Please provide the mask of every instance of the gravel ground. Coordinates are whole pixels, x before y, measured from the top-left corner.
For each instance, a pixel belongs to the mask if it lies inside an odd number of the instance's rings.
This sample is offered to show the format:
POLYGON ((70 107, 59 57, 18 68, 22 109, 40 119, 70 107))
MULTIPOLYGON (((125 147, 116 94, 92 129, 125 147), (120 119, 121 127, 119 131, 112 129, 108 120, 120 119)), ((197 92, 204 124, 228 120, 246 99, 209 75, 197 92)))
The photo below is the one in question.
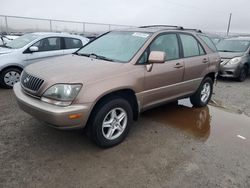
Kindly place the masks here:
POLYGON ((187 100, 182 100, 177 104, 169 104, 143 113, 138 122, 135 122, 126 140, 121 144, 113 148, 104 150, 97 147, 88 139, 82 131, 62 131, 51 128, 18 109, 12 90, 0 89, 0 187, 6 188, 11 187, 68 187, 89 187, 93 188, 108 187, 188 187, 192 188, 199 187, 250 187, 250 117, 237 112, 249 113, 249 88, 250 78, 246 82, 242 83, 220 80, 215 88, 215 93, 213 97, 217 103, 221 103, 228 108, 226 109, 210 105, 204 108, 192 108, 187 100))
POLYGON ((242 112, 250 116, 250 77, 247 78, 245 82, 240 82, 242 83, 229 79, 219 79, 216 86, 215 87, 213 99, 220 104, 226 107, 227 108, 235 110, 239 112, 242 112))

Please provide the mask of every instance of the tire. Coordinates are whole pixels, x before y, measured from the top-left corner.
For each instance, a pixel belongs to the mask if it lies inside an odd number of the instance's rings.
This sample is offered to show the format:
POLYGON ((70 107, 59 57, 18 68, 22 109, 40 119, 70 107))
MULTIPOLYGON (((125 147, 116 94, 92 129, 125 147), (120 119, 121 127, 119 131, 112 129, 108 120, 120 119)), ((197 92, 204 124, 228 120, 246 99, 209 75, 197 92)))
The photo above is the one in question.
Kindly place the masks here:
POLYGON ((210 77, 206 77, 202 82, 198 89, 190 98, 190 100, 194 107, 203 107, 207 105, 211 98, 213 90, 213 82, 211 78, 210 77))
POLYGON ((15 83, 19 82, 20 80, 20 76, 22 71, 20 69, 16 68, 9 68, 5 69, 1 72, 0 77, 0 86, 7 89, 12 89, 15 83))
POLYGON ((248 69, 245 65, 242 69, 241 67, 240 73, 237 79, 237 81, 241 82, 245 81, 246 77, 247 78, 248 73, 248 69))
POLYGON ((116 98, 110 98, 103 101, 96 107, 91 116, 86 129, 88 135, 99 147, 106 148, 112 147, 122 142, 126 137, 129 131, 131 125, 133 121, 133 112, 130 103, 126 100, 122 98, 114 97, 116 98), (120 123, 118 123, 119 116, 121 117, 122 112, 124 115, 124 119, 120 118, 120 123), (103 123, 106 122, 106 124, 103 123))

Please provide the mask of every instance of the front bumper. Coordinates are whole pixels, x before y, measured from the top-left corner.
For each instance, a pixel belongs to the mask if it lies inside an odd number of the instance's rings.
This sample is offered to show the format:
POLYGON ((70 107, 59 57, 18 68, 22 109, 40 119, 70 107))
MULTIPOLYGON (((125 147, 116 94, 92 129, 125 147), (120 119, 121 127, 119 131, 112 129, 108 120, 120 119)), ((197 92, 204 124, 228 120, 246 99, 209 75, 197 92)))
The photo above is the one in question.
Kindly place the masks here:
POLYGON ((220 64, 222 65, 220 65, 219 76, 233 78, 237 78, 239 76, 240 70, 239 66, 238 65, 234 66, 227 66, 226 64, 224 65, 220 64))
POLYGON ((21 109, 29 114, 42 121, 46 122, 50 124, 54 127, 62 129, 68 129, 83 128, 85 125, 89 116, 92 103, 84 104, 85 105, 80 104, 80 105, 75 104, 65 107, 56 106, 51 104, 46 103, 38 99, 32 97, 24 93, 22 88, 21 87, 20 83, 16 83, 18 84, 15 84, 13 89, 19 106, 21 109), (79 118, 75 119, 70 119, 69 116, 73 115, 76 114, 80 116, 79 118))

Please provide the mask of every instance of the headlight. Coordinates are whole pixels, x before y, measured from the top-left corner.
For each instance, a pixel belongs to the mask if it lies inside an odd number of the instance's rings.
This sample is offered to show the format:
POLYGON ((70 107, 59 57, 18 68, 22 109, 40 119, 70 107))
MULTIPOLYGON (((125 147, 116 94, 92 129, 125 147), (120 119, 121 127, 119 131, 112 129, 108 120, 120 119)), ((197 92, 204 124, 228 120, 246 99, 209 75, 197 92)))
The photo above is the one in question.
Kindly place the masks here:
POLYGON ((241 60, 241 58, 240 57, 236 57, 232 59, 226 64, 229 65, 234 65, 240 62, 241 60))
POLYGON ((75 98, 78 94, 82 86, 81 84, 57 84, 53 86, 46 90, 41 99, 42 101, 60 106, 66 106, 70 105, 75 98))

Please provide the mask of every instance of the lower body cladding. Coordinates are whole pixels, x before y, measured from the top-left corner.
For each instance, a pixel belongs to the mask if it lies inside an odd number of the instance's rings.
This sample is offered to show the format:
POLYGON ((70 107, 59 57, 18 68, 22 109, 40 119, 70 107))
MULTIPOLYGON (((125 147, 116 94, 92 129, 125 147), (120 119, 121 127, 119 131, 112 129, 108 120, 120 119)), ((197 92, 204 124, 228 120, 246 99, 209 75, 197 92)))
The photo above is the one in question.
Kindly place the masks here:
POLYGON ((50 124, 51 125, 56 128, 63 129, 68 129, 83 128, 85 125, 87 121, 92 103, 90 103, 82 105, 71 105, 66 107, 62 107, 53 105, 40 101, 39 99, 33 98, 29 96, 22 91, 21 85, 18 83, 14 85, 14 92, 18 102, 18 104, 22 110, 40 120, 50 124))

